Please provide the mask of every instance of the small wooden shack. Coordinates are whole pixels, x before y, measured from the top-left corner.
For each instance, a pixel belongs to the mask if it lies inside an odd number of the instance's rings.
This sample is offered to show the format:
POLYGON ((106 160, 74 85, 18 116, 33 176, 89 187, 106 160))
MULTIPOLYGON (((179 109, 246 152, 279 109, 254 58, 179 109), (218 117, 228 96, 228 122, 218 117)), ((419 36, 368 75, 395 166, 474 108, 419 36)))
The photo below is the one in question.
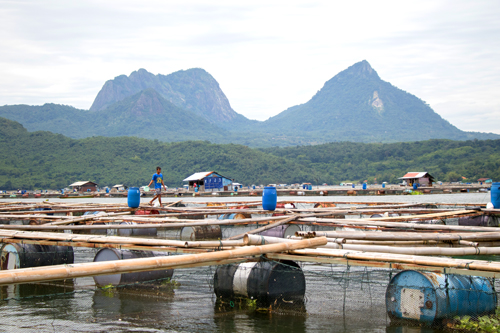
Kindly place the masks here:
POLYGON ((229 191, 233 191, 233 180, 227 177, 223 176, 219 174, 214 171, 209 172, 199 172, 192 175, 183 180, 188 182, 189 188, 188 186, 189 191, 194 191, 196 186, 200 192, 206 192, 229 191))
POLYGON ((419 184, 423 186, 431 186, 434 181, 434 177, 432 176, 427 172, 408 172, 402 177, 397 179, 405 180, 410 186, 414 184, 415 183, 419 184))
POLYGON ((84 192, 90 192, 97 191, 98 185, 99 184, 89 181, 78 181, 68 186, 70 187, 75 191, 83 193, 84 192))

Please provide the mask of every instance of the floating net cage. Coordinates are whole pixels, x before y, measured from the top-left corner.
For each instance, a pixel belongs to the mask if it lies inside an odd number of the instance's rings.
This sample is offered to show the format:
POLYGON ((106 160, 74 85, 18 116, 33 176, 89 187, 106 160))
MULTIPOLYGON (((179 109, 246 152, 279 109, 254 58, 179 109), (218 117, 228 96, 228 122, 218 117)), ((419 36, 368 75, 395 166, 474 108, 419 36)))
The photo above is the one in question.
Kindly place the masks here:
MULTIPOLYGON (((269 259, 263 256, 244 262, 227 265, 177 269, 164 274, 139 274, 132 279, 119 276, 106 280, 90 277, 59 281, 4 286, 0 287, 0 331, 13 332, 161 332, 407 332, 477 331, 480 323, 492 331, 500 331, 500 322, 496 316, 499 285, 494 278, 474 276, 462 276, 419 271, 403 271, 396 269, 269 259)), ((45 253, 64 260, 72 257, 75 263, 93 262, 101 249, 75 248, 62 254, 58 251, 45 248, 45 253)), ((255 224, 248 226, 220 226, 220 238, 228 238, 260 226, 255 224)), ((159 229, 156 237, 164 239, 180 239, 182 231, 178 229, 159 229)), ((332 230, 332 227, 292 224, 304 231, 332 230)), ((22 254, 25 258, 37 258, 36 250, 30 253, 32 247, 25 247, 22 254)), ((449 225, 458 225, 458 218, 448 218, 438 222, 449 225)), ((119 249, 112 252, 122 259, 134 256, 121 254, 119 249)), ((311 205, 298 203, 296 208, 309 208, 311 205)), ((116 230, 108 229, 106 235, 116 235, 116 230)), ((203 207, 206 205, 190 204, 189 207, 203 207)))
MULTIPOLYGON (((124 284, 97 285, 93 277, 69 280, 4 286, 0 288, 0 330, 12 332, 32 331, 49 332, 119 332, 126 331, 155 332, 159 331, 190 332, 198 331, 281 332, 331 331, 336 332, 438 332, 467 326, 462 322, 473 324, 490 317, 496 310, 498 282, 493 279, 422 272, 340 265, 318 264, 303 262, 267 260, 263 257, 244 263, 173 270, 173 274, 151 280, 146 278, 124 284)), ((74 251, 76 263, 92 261, 99 250, 78 248, 74 251)), ((111 281, 130 281, 125 278, 111 281)))

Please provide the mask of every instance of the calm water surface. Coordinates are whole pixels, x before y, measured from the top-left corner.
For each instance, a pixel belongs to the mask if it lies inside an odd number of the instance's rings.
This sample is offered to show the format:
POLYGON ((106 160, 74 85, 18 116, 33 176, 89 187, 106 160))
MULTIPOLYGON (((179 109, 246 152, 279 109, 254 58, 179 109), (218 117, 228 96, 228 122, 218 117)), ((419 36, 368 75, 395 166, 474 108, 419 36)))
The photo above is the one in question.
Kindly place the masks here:
MULTIPOLYGON (((328 265, 301 264, 306 280, 305 309, 268 313, 262 313, 234 304, 220 304, 216 301, 213 289, 213 278, 216 267, 209 267, 175 270, 173 279, 181 285, 173 287, 169 285, 158 288, 141 286, 134 288, 102 290, 95 287, 93 278, 83 278, 64 283, 14 285, 0 288, 1 297, 0 330, 7 332, 190 332, 409 332, 440 332, 432 329, 391 326, 385 310, 385 291, 392 274, 388 270, 328 265)), ((465 193, 459 194, 404 196, 312 197, 278 197, 279 200, 350 202, 410 202, 443 203, 488 203, 490 198, 490 193, 465 193)), ((258 201, 259 197, 228 197, 206 198, 182 197, 185 202, 192 203, 211 201, 258 201)), ((126 198, 101 198, 97 199, 50 199, 50 201, 73 202, 126 203, 126 198)), ((96 251, 92 249, 75 249, 75 262, 92 262, 96 251)), ((181 198, 164 198, 163 202, 174 202, 181 198)), ((14 199, 4 199, 0 201, 19 201, 14 199)), ((44 201, 31 199, 28 201, 44 201)))

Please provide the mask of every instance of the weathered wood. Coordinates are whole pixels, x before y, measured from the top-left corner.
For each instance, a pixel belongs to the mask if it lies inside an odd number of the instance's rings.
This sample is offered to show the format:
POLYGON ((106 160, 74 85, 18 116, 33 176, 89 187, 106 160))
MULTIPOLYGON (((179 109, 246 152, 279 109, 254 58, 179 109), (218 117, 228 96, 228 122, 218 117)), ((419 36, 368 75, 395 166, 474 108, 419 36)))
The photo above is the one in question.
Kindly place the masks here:
POLYGON ((474 260, 470 260, 446 258, 407 255, 399 254, 391 254, 376 252, 367 253, 358 251, 350 250, 318 249, 291 250, 292 254, 311 256, 317 256, 338 257, 346 259, 376 261, 398 263, 432 266, 442 267, 459 268, 484 271, 496 272, 500 272, 500 262, 493 262, 474 260))
POLYGON ((442 233, 400 232, 372 232, 350 231, 327 231, 305 232, 297 232, 296 236, 325 236, 329 238, 337 238, 363 240, 407 241, 413 240, 414 241, 427 241, 431 240, 440 241, 453 241, 466 240, 470 241, 491 240, 500 240, 500 233, 497 228, 489 228, 497 230, 496 232, 472 233, 442 233))
POLYGON ((259 256, 267 253, 288 251, 310 247, 314 247, 326 244, 327 240, 323 237, 295 242, 248 247, 232 250, 227 250, 207 253, 175 256, 153 257, 134 259, 98 262, 51 266, 0 271, 0 285, 58 280, 76 278, 90 276, 115 274, 135 272, 167 269, 179 267, 186 265, 199 264, 241 257, 246 257, 259 256))

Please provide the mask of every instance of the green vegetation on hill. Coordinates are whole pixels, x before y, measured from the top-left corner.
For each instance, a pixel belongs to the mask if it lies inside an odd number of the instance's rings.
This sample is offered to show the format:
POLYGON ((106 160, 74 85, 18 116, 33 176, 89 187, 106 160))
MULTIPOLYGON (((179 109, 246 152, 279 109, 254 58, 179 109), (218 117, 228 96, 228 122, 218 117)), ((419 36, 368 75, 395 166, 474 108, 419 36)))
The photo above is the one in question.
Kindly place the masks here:
POLYGON ((205 171, 216 171, 241 183, 267 184, 278 180, 289 183, 298 182, 302 179, 320 178, 315 171, 292 161, 243 146, 231 144, 225 145, 212 144, 205 141, 189 141, 178 143, 164 143, 160 141, 129 137, 118 137, 114 138, 96 137, 76 140, 48 132, 27 132, 20 124, 0 117, 0 189, 56 189, 65 187, 75 181, 84 180, 94 181, 102 186, 123 183, 129 186, 147 185, 157 165, 162 166, 165 183, 169 186, 181 186, 184 178, 196 172, 205 171))
POLYGON ((102 186, 123 183, 129 186, 147 185, 157 165, 163 168, 165 183, 169 186, 180 186, 184 178, 196 172, 205 171, 216 171, 243 184, 294 183, 306 182, 335 184, 344 181, 373 181, 397 183, 397 178, 410 171, 427 171, 440 181, 458 181, 465 177, 472 182, 483 176, 500 181, 500 140, 468 141, 433 140, 409 143, 371 144, 344 142, 319 145, 280 148, 255 149, 233 144, 213 144, 206 141, 191 141, 170 143, 131 137, 95 137, 76 140, 48 132, 29 132, 16 122, 0 117, 0 189, 56 189, 65 187, 74 181, 85 180, 95 181, 102 186))
POLYGON ((500 140, 487 140, 455 141, 434 139, 436 140, 384 144, 376 143, 369 144, 348 142, 332 143, 320 145, 261 149, 261 151, 301 163, 305 167, 314 169, 321 174, 322 179, 329 179, 329 182, 336 183, 346 180, 359 181, 367 180, 370 184, 376 180, 380 183, 384 181, 392 183, 399 183, 398 178, 411 171, 427 171, 439 181, 460 181, 465 177, 470 181, 475 181, 479 178, 484 177, 500 180, 500 140))

